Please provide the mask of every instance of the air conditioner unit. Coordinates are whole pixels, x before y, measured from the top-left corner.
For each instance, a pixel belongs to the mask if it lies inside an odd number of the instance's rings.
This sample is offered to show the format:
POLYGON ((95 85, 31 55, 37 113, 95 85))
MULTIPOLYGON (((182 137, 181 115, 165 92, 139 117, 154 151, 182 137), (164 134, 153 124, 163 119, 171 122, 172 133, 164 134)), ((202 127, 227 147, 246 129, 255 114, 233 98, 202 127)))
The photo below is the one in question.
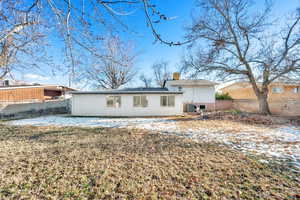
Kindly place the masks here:
POLYGON ((187 104, 186 107, 187 112, 196 112, 197 110, 197 106, 193 104, 187 104))

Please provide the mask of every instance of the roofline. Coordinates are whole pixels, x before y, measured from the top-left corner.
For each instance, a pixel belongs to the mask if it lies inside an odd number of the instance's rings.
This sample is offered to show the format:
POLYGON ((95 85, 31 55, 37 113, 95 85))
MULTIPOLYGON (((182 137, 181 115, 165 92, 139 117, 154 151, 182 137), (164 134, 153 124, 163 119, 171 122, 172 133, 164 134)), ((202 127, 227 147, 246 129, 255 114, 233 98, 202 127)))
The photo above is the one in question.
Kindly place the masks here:
POLYGON ((112 95, 117 94, 183 94, 183 92, 171 91, 74 91, 69 93, 74 94, 110 94, 112 95))
POLYGON ((32 88, 40 88, 55 87, 61 87, 69 89, 74 91, 75 89, 60 85, 30 85, 26 86, 22 85, 24 86, 8 86, 0 87, 0 90, 8 90, 17 89, 32 88))

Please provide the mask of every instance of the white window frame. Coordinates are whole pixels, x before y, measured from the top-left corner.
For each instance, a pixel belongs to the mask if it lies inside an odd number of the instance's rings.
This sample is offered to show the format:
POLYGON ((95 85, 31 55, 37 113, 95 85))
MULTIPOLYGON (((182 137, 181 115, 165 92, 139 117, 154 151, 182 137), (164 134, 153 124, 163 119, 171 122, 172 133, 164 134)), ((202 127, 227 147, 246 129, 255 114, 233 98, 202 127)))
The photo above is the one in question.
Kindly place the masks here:
POLYGON ((300 87, 295 87, 294 89, 293 87, 293 91, 295 94, 299 94, 300 92, 300 87))
POLYGON ((106 99, 106 107, 111 108, 120 108, 121 106, 121 96, 107 96, 106 99), (107 101, 112 100, 112 104, 108 104, 110 103, 107 101))
POLYGON ((165 96, 160 96, 160 106, 163 107, 175 107, 175 95, 163 95, 165 96), (163 98, 166 98, 166 105, 163 104, 163 98), (172 101, 173 98, 173 103, 172 101))
POLYGON ((137 96, 133 96, 133 107, 148 107, 148 101, 147 96, 141 95, 137 96), (136 100, 138 101, 137 105, 136 103, 135 99, 136 100), (145 102, 142 101, 144 100, 145 102))
POLYGON ((283 87, 279 86, 273 86, 272 89, 272 93, 277 94, 283 93, 284 90, 283 87))

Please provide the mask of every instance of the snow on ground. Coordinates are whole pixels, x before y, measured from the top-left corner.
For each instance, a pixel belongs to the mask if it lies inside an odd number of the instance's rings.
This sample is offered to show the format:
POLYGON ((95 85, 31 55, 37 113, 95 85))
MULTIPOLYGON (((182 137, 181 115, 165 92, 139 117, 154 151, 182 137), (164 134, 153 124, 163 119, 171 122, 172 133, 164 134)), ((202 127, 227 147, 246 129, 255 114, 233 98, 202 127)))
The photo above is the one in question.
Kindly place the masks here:
POLYGON ((261 154, 282 159, 288 159, 291 163, 300 173, 300 127, 286 126, 260 126, 244 124, 237 122, 222 120, 174 120, 166 118, 106 118, 84 117, 50 116, 36 118, 17 120, 6 122, 11 125, 53 126, 71 126, 94 127, 98 126, 124 128, 137 128, 160 132, 164 134, 173 134, 190 138, 198 141, 209 142, 224 143, 242 151, 261 154))
POLYGON ((15 125, 20 125, 43 126, 69 126, 92 127, 100 127, 98 126, 107 127, 114 127, 119 128, 141 124, 147 124, 160 122, 165 121, 167 121, 167 119, 159 118, 109 118, 87 117, 78 117, 62 116, 56 115, 58 116, 46 116, 35 118, 16 120, 10 121, 6 124, 15 125))

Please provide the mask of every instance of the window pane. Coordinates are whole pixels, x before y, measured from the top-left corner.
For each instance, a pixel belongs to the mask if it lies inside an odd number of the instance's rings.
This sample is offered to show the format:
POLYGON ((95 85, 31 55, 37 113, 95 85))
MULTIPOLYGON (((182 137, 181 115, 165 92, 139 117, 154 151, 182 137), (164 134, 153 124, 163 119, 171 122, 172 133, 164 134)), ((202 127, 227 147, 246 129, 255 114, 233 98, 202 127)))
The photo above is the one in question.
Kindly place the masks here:
POLYGON ((117 107, 117 108, 121 106, 121 96, 108 96, 106 99, 107 107, 117 107))
POLYGON ((121 96, 115 96, 115 107, 117 108, 121 107, 121 96))
POLYGON ((281 87, 273 87, 272 90, 273 93, 282 93, 283 92, 283 88, 281 87))
POLYGON ((143 107, 147 107, 148 105, 147 97, 145 96, 141 96, 141 106, 143 107))
POLYGON ((140 104, 140 96, 134 96, 133 99, 133 105, 134 107, 138 107, 140 104))
POLYGON ((161 106, 167 106, 167 96, 161 96, 161 106))
POLYGON ((168 96, 168 106, 175 106, 175 96, 168 96))
POLYGON ((113 97, 109 96, 108 98, 107 96, 107 107, 114 107, 114 101, 113 97))

